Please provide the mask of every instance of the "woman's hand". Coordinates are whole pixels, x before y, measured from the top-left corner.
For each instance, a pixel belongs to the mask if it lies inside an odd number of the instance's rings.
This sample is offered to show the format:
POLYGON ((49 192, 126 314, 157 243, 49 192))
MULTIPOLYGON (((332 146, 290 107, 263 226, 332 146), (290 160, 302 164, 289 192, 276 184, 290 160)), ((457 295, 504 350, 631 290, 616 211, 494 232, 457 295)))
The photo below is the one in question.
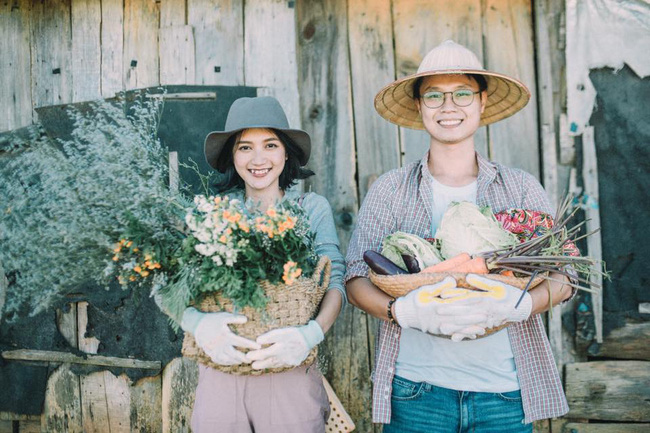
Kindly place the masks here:
POLYGON ((235 347, 257 350, 261 348, 260 344, 240 336, 235 335, 227 325, 232 324, 243 324, 248 320, 245 316, 232 314, 227 312, 203 313, 191 307, 185 310, 181 325, 182 329, 191 333, 194 337, 198 346, 211 358, 214 363, 221 365, 236 365, 244 363, 250 363, 243 352, 239 351, 235 347))
POLYGON ((263 349, 250 351, 246 355, 247 362, 252 362, 253 369, 258 369, 299 366, 307 357, 310 351, 325 338, 321 327, 315 320, 311 320, 307 325, 294 327, 289 327, 273 330, 259 336, 256 341, 262 345, 271 345, 263 349))

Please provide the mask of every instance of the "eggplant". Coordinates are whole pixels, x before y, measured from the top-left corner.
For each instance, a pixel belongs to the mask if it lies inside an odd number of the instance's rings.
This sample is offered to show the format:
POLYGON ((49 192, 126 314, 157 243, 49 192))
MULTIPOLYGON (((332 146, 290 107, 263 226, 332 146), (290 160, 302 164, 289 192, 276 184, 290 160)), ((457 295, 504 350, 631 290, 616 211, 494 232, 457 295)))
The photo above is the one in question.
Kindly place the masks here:
POLYGON ((408 272, 381 254, 375 251, 371 250, 366 250, 363 256, 364 260, 372 270, 376 273, 380 275, 393 275, 408 274, 408 272))
POLYGON ((409 273, 419 273, 421 269, 420 268, 419 264, 416 258, 410 255, 406 254, 401 254, 401 256, 406 266, 409 273))

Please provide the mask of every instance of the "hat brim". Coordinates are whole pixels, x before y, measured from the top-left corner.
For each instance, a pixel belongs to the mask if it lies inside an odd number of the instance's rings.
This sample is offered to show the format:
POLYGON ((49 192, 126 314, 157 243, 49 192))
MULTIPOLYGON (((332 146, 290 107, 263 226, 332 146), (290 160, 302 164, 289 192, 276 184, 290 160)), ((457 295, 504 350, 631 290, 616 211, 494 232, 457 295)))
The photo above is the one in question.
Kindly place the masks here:
POLYGON ((274 129, 279 130, 286 134, 296 145, 300 150, 299 162, 301 166, 306 165, 310 158, 311 142, 309 134, 305 131, 294 129, 287 129, 270 127, 267 125, 253 126, 255 125, 228 131, 214 131, 209 133, 206 137, 204 144, 204 151, 206 160, 210 166, 222 173, 228 168, 219 163, 219 157, 228 139, 234 135, 244 130, 256 128, 267 129, 274 129))
POLYGON ((454 69, 456 70, 429 71, 411 75, 397 80, 383 88, 376 96, 374 102, 375 108, 380 115, 392 123, 408 128, 421 130, 425 129, 413 97, 413 84, 418 78, 437 75, 483 75, 487 82, 487 100, 485 109, 481 116, 480 126, 488 125, 511 116, 523 108, 530 101, 531 94, 527 87, 519 81, 505 75, 479 69, 454 69))

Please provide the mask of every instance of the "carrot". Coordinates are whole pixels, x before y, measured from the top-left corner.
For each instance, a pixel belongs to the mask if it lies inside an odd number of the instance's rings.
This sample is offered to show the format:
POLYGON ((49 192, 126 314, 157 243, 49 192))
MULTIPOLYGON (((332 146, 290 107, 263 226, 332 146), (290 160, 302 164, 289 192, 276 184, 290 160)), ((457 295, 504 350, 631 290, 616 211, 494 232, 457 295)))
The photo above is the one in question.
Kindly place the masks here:
POLYGON ((466 261, 455 267, 449 270, 448 272, 465 273, 483 274, 487 274, 488 270, 485 261, 484 257, 476 257, 468 261, 466 261))
POLYGON ((451 269, 463 263, 471 260, 471 256, 467 253, 460 253, 460 254, 438 263, 425 268, 420 272, 430 273, 443 272, 447 272, 451 269))
POLYGON ((514 277, 514 272, 511 270, 502 270, 499 274, 503 276, 512 277, 514 277))

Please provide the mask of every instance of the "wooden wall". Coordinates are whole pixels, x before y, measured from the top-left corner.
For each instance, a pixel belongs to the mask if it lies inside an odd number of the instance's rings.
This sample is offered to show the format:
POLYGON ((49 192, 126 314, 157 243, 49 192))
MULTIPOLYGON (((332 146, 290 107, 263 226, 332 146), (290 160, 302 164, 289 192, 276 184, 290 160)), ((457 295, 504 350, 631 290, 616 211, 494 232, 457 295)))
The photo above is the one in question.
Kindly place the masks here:
MULTIPOLYGON (((422 157, 428 146, 425 133, 395 127, 374 112, 373 96, 390 81, 414 72, 423 56, 438 43, 450 38, 471 48, 489 68, 517 77, 529 85, 533 98, 527 107, 514 117, 479 131, 477 145, 479 152, 507 165, 520 167, 540 177, 542 170, 540 158, 538 79, 540 69, 536 67, 534 8, 552 17, 561 13, 562 1, 502 0, 457 0, 453 2, 433 2, 429 0, 94 0, 3 0, 0 9, 0 131, 21 127, 37 120, 33 107, 109 97, 122 90, 166 84, 242 85, 260 87, 259 94, 275 95, 285 108, 291 125, 309 131, 315 144, 310 165, 317 174, 306 186, 326 196, 332 205, 342 245, 347 246, 359 207, 372 181, 386 171, 422 157)), ((323 367, 337 393, 362 432, 374 431, 369 415, 376 320, 351 307, 341 316, 325 342, 323 367)), ((163 426, 167 432, 186 418, 166 416, 163 426)), ((96 383, 120 383, 119 379, 94 378, 96 383)), ((544 161, 545 172, 556 163, 544 161)), ((557 46, 548 46, 549 57, 557 46)), ((558 95, 545 96, 556 101, 558 95)))

